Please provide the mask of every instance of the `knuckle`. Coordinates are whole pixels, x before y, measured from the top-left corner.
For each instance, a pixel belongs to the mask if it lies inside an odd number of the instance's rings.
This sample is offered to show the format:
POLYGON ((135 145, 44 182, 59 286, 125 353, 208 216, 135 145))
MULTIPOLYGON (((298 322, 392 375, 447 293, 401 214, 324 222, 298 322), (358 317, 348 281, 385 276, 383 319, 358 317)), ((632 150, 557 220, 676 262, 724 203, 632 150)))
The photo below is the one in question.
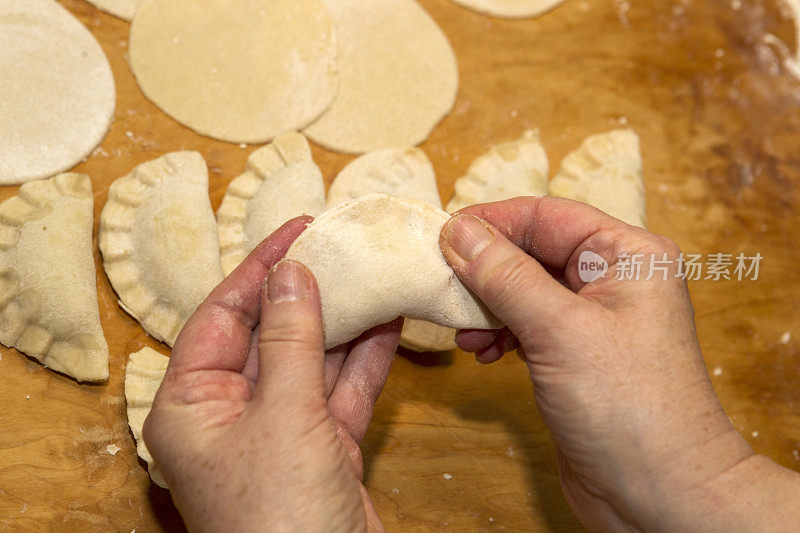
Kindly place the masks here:
POLYGON ((500 302, 507 301, 508 295, 529 294, 533 289, 533 280, 527 267, 532 259, 520 253, 521 254, 512 254, 502 259, 485 270, 481 277, 481 284, 484 288, 486 297, 494 302, 500 302))
POLYGON ((676 258, 680 256, 681 252, 680 246, 673 240, 667 237, 661 236, 656 236, 660 242, 661 246, 661 252, 665 253, 671 258, 676 258))
POLYGON ((267 327, 263 327, 260 332, 259 344, 275 344, 305 346, 313 345, 315 336, 311 334, 314 330, 314 325, 309 321, 291 321, 293 322, 267 327))

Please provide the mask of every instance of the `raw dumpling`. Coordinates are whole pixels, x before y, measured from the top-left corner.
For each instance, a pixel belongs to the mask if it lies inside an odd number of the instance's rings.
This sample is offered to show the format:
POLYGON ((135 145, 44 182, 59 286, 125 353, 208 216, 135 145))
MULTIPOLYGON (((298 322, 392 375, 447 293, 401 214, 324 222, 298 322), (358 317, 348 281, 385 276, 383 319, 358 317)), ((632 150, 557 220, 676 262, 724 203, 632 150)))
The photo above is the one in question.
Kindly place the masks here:
POLYGON ((494 146, 485 154, 476 159, 469 168, 466 175, 458 180, 455 185, 455 195, 447 206, 447 211, 452 213, 470 205, 504 200, 520 196, 547 195, 548 160, 541 143, 538 130, 528 130, 518 140, 494 146))
POLYGON ((70 168, 88 156, 103 139, 112 120, 116 97, 114 80, 107 58, 94 36, 56 0, 1 0, 0 5, 0 185, 16 184, 53 175, 70 168))
MULTIPOLYGON (((407 149, 383 149, 363 155, 348 165, 337 177, 332 184, 328 193, 328 206, 333 207, 369 193, 384 193, 399 197, 414 198, 425 201, 437 207, 442 207, 433 167, 423 152, 415 147, 407 149)), ((418 320, 406 319, 400 342, 402 346, 415 351, 447 351, 457 348, 454 339, 455 330, 418 320)))
POLYGON ((442 204, 438 191, 434 170, 425 153, 416 148, 397 149, 391 148, 372 152, 359 157, 342 170, 333 182, 328 193, 328 207, 330 208, 368 193, 383 193, 400 197, 420 199, 440 208, 442 204))
MULTIPOLYGON (((446 208, 452 213, 469 205, 505 200, 513 197, 547 194, 548 160, 541 144, 538 129, 525 132, 518 140, 501 144, 493 147, 485 154, 474 161, 467 174, 456 182, 456 194, 446 208)), ((456 348, 455 337, 455 330, 436 325, 407 320, 403 330, 401 345, 415 351, 448 351, 456 348)))
POLYGON ((287 253, 286 258, 306 265, 316 277, 321 293, 326 348, 331 348, 352 340, 371 327, 390 321, 399 316, 420 319, 455 328, 482 329, 498 328, 500 324, 459 280, 444 259, 439 246, 440 231, 450 217, 447 213, 425 202, 379 194, 370 194, 336 207, 322 214, 299 236, 287 253))
POLYGON ((208 175, 205 162, 200 154, 195 152, 175 152, 136 167, 131 174, 115 181, 110 187, 108 200, 102 212, 99 231, 99 243, 108 277, 120 298, 120 305, 142 324, 147 333, 171 346, 185 323, 212 290, 223 278, 219 250, 217 228, 208 194, 208 175))
POLYGON ((82 381, 101 381, 108 379, 109 353, 100 322, 97 296, 95 268, 92 248, 93 200, 91 182, 88 176, 79 174, 63 174, 48 180, 31 182, 22 186, 17 195, 0 204, 0 342, 39 360, 46 366, 82 381))
POLYGON ((148 450, 142 436, 143 425, 152 407, 155 396, 164 378, 170 359, 150 348, 146 347, 138 352, 131 354, 127 365, 124 385, 127 408, 128 423, 136 441, 138 456, 148 463, 148 468, 151 479, 159 486, 163 488, 168 488, 166 482, 148 450))
POLYGON ((588 137, 579 148, 564 159, 558 173, 550 182, 550 194, 587 203, 631 225, 646 227, 646 211, 642 161, 638 136, 631 130, 614 130, 607 133, 588 137))
POLYGON ((345 153, 363 153, 383 148, 418 145, 426 139, 432 130, 453 107, 458 87, 458 68, 455 55, 445 35, 433 19, 413 0, 324 0, 325 4, 332 16, 338 43, 339 91, 330 109, 305 131, 308 137, 322 146, 345 153))
POLYGON ((474 11, 487 15, 505 18, 525 18, 538 16, 554 8, 566 0, 451 0, 456 3, 474 11))
POLYGON ((325 185, 320 171, 313 161, 308 143, 302 134, 290 133, 277 138, 273 143, 252 153, 248 160, 246 172, 233 180, 230 184, 217 214, 223 271, 226 276, 232 272, 258 244, 290 219, 306 214, 316 216, 325 210, 325 185))
POLYGON ((146 96, 172 117, 201 134, 225 141, 256 144, 270 141, 283 132, 296 130, 308 126, 330 107, 337 92, 337 50, 332 19, 321 0, 143 0, 136 11, 130 33, 130 65, 139 85, 146 96))

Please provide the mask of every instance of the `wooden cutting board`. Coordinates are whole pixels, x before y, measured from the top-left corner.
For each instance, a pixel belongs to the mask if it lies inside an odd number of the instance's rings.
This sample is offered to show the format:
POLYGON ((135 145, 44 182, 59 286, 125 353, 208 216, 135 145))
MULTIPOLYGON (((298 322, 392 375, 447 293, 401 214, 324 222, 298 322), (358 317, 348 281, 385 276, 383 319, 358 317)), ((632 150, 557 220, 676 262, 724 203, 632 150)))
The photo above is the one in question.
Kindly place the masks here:
MULTIPOLYGON (((800 313, 798 184, 800 180, 800 82, 784 72, 779 51, 764 44, 763 35, 772 33, 794 50, 794 27, 772 0, 648 2, 570 0, 549 14, 534 20, 504 21, 475 14, 445 0, 421 0, 451 40, 460 63, 461 85, 456 107, 422 147, 436 166, 442 199, 449 200, 455 179, 492 143, 515 138, 524 128, 539 127, 553 168, 588 135, 621 126, 633 127, 641 137, 651 230, 673 237, 687 253, 760 253, 764 256, 758 281, 699 281, 691 284, 700 335, 712 379, 733 422, 758 451, 788 467, 800 470, 800 313)), ((389 530, 450 528, 454 530, 580 530, 559 489, 550 437, 538 415, 525 367, 513 356, 486 368, 464 353, 397 360, 364 445, 367 487, 389 530)), ((0 349, 0 528, 90 531, 171 531, 183 527, 167 493, 150 484, 126 424, 123 379, 127 354, 148 345, 167 353, 119 308, 95 250, 101 316, 111 352, 111 379, 105 385, 83 385, 51 372, 13 350, 0 349), (114 457, 105 452, 108 443, 122 448, 114 457)), ((126 62, 128 24, 102 13, 81 0, 61 0, 99 39, 111 62, 119 92, 115 120, 100 150, 75 170, 92 175, 98 218, 111 182, 139 164, 176 149, 201 151, 210 166, 212 204, 217 208, 229 181, 243 170, 251 149, 205 139, 174 122, 141 96, 126 62)), ((315 148, 313 153, 328 183, 351 158, 315 148)), ((0 188, 0 201, 16 193, 14 187, 0 188)))

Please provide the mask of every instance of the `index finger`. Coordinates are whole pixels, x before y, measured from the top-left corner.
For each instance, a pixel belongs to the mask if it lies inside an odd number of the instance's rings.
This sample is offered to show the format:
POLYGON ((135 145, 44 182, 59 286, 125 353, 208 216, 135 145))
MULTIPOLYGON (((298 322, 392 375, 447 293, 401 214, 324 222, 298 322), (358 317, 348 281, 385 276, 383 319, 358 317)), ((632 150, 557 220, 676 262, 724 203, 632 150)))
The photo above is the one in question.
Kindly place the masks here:
POLYGON ((521 197, 503 201, 470 206, 458 211, 483 219, 499 230, 512 242, 543 265, 564 270, 572 256, 590 237, 603 230, 618 229, 626 226, 626 224, 587 204, 561 198, 546 196, 537 197, 521 197))
POLYGON ((259 320, 261 291, 270 269, 283 258, 291 245, 313 219, 307 215, 289 221, 256 247, 246 259, 224 280, 218 285, 198 308, 183 328, 176 341, 170 360, 170 371, 189 372, 199 370, 223 370, 241 372, 245 366, 252 333, 259 320))

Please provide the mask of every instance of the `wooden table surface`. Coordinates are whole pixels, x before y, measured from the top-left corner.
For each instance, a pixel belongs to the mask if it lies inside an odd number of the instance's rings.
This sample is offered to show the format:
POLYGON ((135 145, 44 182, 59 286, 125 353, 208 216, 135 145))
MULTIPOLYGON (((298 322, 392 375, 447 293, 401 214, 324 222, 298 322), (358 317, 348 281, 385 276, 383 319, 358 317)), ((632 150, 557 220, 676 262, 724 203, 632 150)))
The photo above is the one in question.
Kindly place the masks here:
MULTIPOLYGON (((456 106, 423 147, 437 170, 442 198, 450 199, 455 179, 492 143, 515 138, 524 128, 539 127, 553 168, 588 135, 627 124, 641 135, 651 230, 673 237, 688 253, 762 253, 760 280, 691 283, 701 340, 714 384, 732 421, 757 450, 785 466, 800 470, 800 313, 798 184, 800 180, 800 83, 783 70, 780 52, 762 39, 771 32, 794 50, 794 25, 774 0, 638 2, 615 0, 571 0, 538 20, 504 21, 475 14, 445 0, 421 0, 451 40, 460 63, 461 85, 456 106)), ((524 366, 513 356, 486 368, 464 353, 397 359, 364 445, 367 487, 388 529, 410 529, 580 531, 560 492, 549 435, 538 415, 524 366)), ((123 383, 126 355, 147 345, 168 353, 119 308, 95 249, 101 317, 111 352, 111 378, 106 385, 83 385, 47 370, 13 350, 0 348, 0 528, 93 531, 173 531, 183 527, 167 493, 150 483, 126 423, 123 383), (105 452, 112 442, 122 449, 114 457, 105 452)), ((201 151, 210 166, 212 204, 217 209, 229 181, 241 172, 252 149, 205 139, 173 121, 141 96, 126 62, 128 24, 103 13, 81 0, 61 0, 98 38, 111 62, 119 92, 115 120, 101 149, 75 170, 92 175, 98 218, 111 182, 136 165, 178 149, 201 151)), ((314 147, 314 155, 328 182, 351 159, 314 147)), ((16 193, 14 187, 0 188, 0 201, 16 193)))

